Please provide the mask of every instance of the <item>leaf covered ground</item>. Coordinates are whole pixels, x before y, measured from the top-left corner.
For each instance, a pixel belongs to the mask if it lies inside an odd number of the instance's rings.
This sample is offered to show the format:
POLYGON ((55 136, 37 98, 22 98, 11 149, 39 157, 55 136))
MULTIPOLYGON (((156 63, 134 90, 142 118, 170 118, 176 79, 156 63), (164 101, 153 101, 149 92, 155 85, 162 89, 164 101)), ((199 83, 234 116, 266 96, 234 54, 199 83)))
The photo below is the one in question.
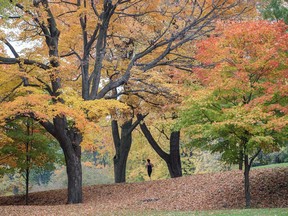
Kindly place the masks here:
MULTIPOLYGON (((110 215, 127 214, 127 212, 144 212, 148 210, 175 211, 213 210, 214 209, 233 209, 244 208, 245 204, 243 184, 243 173, 240 171, 228 171, 219 173, 201 174, 172 179, 134 183, 102 185, 89 186, 83 188, 83 196, 84 200, 82 204, 72 205, 65 205, 67 190, 58 190, 33 193, 30 194, 30 206, 24 206, 24 196, 0 197, 0 210, 2 215, 110 215)), ((256 169, 251 171, 251 182, 252 208, 275 208, 288 207, 288 168, 275 168, 273 169, 256 169)))

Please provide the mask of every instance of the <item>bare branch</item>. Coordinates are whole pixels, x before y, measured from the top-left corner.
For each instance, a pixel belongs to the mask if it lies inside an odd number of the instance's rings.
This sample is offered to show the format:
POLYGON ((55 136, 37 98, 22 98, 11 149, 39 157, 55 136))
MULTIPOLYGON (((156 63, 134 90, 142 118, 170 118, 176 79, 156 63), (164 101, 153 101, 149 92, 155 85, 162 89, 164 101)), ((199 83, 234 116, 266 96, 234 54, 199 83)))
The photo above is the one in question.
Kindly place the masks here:
POLYGON ((17 85, 12 89, 10 93, 3 98, 1 99, 0 103, 4 102, 7 98, 11 96, 14 91, 20 87, 23 83, 23 81, 17 85))
POLYGON ((5 40, 2 40, 8 47, 14 56, 15 58, 19 58, 19 54, 18 54, 13 46, 8 40, 4 39, 5 40))
POLYGON ((20 64, 20 63, 28 65, 34 65, 42 69, 46 70, 50 69, 50 66, 48 66, 44 64, 33 60, 25 59, 14 58, 2 57, 0 55, 0 64, 20 64))

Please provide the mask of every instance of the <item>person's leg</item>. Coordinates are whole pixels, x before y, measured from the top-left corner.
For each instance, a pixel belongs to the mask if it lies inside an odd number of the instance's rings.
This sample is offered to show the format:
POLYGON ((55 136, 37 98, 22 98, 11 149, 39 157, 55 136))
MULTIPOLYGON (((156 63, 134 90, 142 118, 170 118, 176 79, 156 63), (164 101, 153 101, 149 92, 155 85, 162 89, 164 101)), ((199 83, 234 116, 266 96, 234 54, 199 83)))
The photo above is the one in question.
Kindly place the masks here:
POLYGON ((148 170, 148 175, 150 180, 151 180, 151 176, 152 170, 148 170))

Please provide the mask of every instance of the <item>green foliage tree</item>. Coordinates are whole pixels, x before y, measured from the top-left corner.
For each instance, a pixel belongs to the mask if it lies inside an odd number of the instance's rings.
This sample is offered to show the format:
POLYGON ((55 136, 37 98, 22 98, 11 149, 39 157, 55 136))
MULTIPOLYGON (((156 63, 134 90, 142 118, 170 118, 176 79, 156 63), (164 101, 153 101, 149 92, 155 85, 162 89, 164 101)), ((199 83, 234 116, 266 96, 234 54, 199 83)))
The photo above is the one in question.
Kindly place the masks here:
POLYGON ((252 162, 261 151, 267 152, 276 150, 287 138, 287 106, 288 102, 287 93, 287 40, 286 25, 282 23, 270 23, 263 21, 221 24, 216 35, 205 40, 198 44, 198 58, 206 67, 195 71, 195 81, 199 82, 199 86, 194 86, 191 96, 186 103, 187 108, 182 114, 180 125, 187 127, 188 132, 192 139, 191 143, 208 149, 213 152, 221 152, 223 160, 232 163, 239 162, 244 164, 244 169, 246 208, 251 206, 249 175, 252 162))
POLYGON ((259 9, 264 19, 273 20, 277 21, 284 20, 285 23, 288 24, 288 3, 282 0, 264 0, 260 5, 259 9))
POLYGON ((27 206, 28 202, 28 198, 30 177, 31 170, 38 171, 41 169, 48 171, 53 171, 55 168, 54 163, 58 163, 61 162, 61 153, 54 140, 49 136, 45 134, 45 130, 41 129, 39 125, 31 119, 27 118, 19 118, 5 125, 7 135, 10 139, 10 141, 6 143, 2 143, 2 146, 0 150, 0 157, 5 158, 6 156, 6 160, 2 160, 2 169, 10 173, 14 173, 18 172, 23 175, 25 181, 26 195, 25 197, 27 206))

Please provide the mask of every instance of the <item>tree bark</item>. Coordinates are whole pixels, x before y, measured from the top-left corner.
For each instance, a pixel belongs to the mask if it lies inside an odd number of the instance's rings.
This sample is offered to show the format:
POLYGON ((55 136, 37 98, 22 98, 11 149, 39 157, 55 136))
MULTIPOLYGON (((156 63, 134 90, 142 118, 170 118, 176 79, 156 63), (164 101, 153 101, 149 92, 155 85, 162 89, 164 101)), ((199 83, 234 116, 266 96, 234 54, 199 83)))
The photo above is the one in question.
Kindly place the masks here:
POLYGON ((63 151, 65 158, 67 175, 68 179, 68 197, 67 204, 73 204, 82 202, 82 177, 81 154, 81 148, 80 144, 82 140, 82 135, 77 129, 73 127, 69 127, 65 116, 58 116, 53 119, 53 125, 46 122, 41 123, 46 129, 49 132, 57 139, 63 151))
MULTIPOLYGON (((121 137, 119 134, 119 130, 118 123, 116 120, 112 120, 111 124, 112 128, 112 133, 115 149, 115 155, 113 159, 114 165, 114 173, 115 183, 119 183, 126 182, 126 167, 128 156, 132 143, 132 134, 133 130, 137 127, 140 122, 139 118, 132 124, 133 120, 132 117, 131 119, 123 123, 121 127, 121 137)), ((148 114, 142 117, 144 119, 148 114)))
POLYGON ((67 154, 65 154, 66 168, 68 180, 68 199, 67 204, 82 203, 82 173, 81 158, 81 154, 77 154, 76 152, 72 152, 67 154))
MULTIPOLYGON (((164 152, 153 137, 151 133, 145 123, 144 122, 140 124, 140 126, 141 130, 145 136, 147 140, 151 146, 160 157, 166 162, 169 172, 171 178, 177 177, 181 177, 182 176, 182 172, 180 156, 180 131, 176 131, 171 133, 170 136, 170 154, 164 152)), ((137 117, 139 121, 143 120, 143 116, 140 114, 138 114, 137 117)))
POLYGON ((250 186, 250 182, 249 178, 250 168, 249 162, 248 155, 245 154, 244 159, 244 186, 245 194, 246 208, 250 208, 251 206, 251 201, 250 186))
POLYGON ((172 132, 170 136, 170 152, 169 163, 166 162, 169 170, 170 175, 172 178, 176 177, 180 177, 182 176, 182 172, 180 156, 180 131, 174 131, 176 132, 172 132))
POLYGON ((30 123, 29 118, 27 118, 26 125, 26 134, 28 139, 25 144, 26 154, 26 160, 25 177, 25 190, 26 188, 25 195, 25 205, 28 205, 29 199, 29 182, 30 166, 30 162, 31 160, 30 155, 30 151, 31 150, 32 146, 32 138, 30 141, 30 136, 33 135, 33 122, 31 126, 31 132, 30 129, 30 123), (30 150, 29 151, 29 144, 30 146, 30 150))
POLYGON ((28 205, 29 199, 29 180, 30 168, 30 164, 29 149, 29 142, 27 142, 26 145, 26 162, 25 177, 25 190, 26 188, 25 197, 25 205, 28 205))
MULTIPOLYGON (((250 183, 250 175, 249 177, 251 166, 254 160, 261 151, 260 147, 257 152, 251 157, 250 161, 249 162, 249 158, 247 154, 244 154, 244 186, 245 194, 246 208, 250 208, 251 206, 251 200, 250 183)), ((246 144, 244 147, 244 153, 246 149, 246 144)))
POLYGON ((115 183, 121 183, 126 181, 126 166, 129 152, 131 147, 132 141, 132 130, 130 133, 130 130, 132 126, 132 119, 129 120, 123 123, 121 133, 121 138, 119 135, 119 130, 117 121, 115 120, 112 121, 112 134, 116 152, 114 158, 113 157, 114 167, 114 173, 115 183))
POLYGON ((239 170, 243 170, 243 159, 244 155, 243 154, 243 150, 240 150, 239 153, 239 160, 238 164, 239 166, 239 170))

